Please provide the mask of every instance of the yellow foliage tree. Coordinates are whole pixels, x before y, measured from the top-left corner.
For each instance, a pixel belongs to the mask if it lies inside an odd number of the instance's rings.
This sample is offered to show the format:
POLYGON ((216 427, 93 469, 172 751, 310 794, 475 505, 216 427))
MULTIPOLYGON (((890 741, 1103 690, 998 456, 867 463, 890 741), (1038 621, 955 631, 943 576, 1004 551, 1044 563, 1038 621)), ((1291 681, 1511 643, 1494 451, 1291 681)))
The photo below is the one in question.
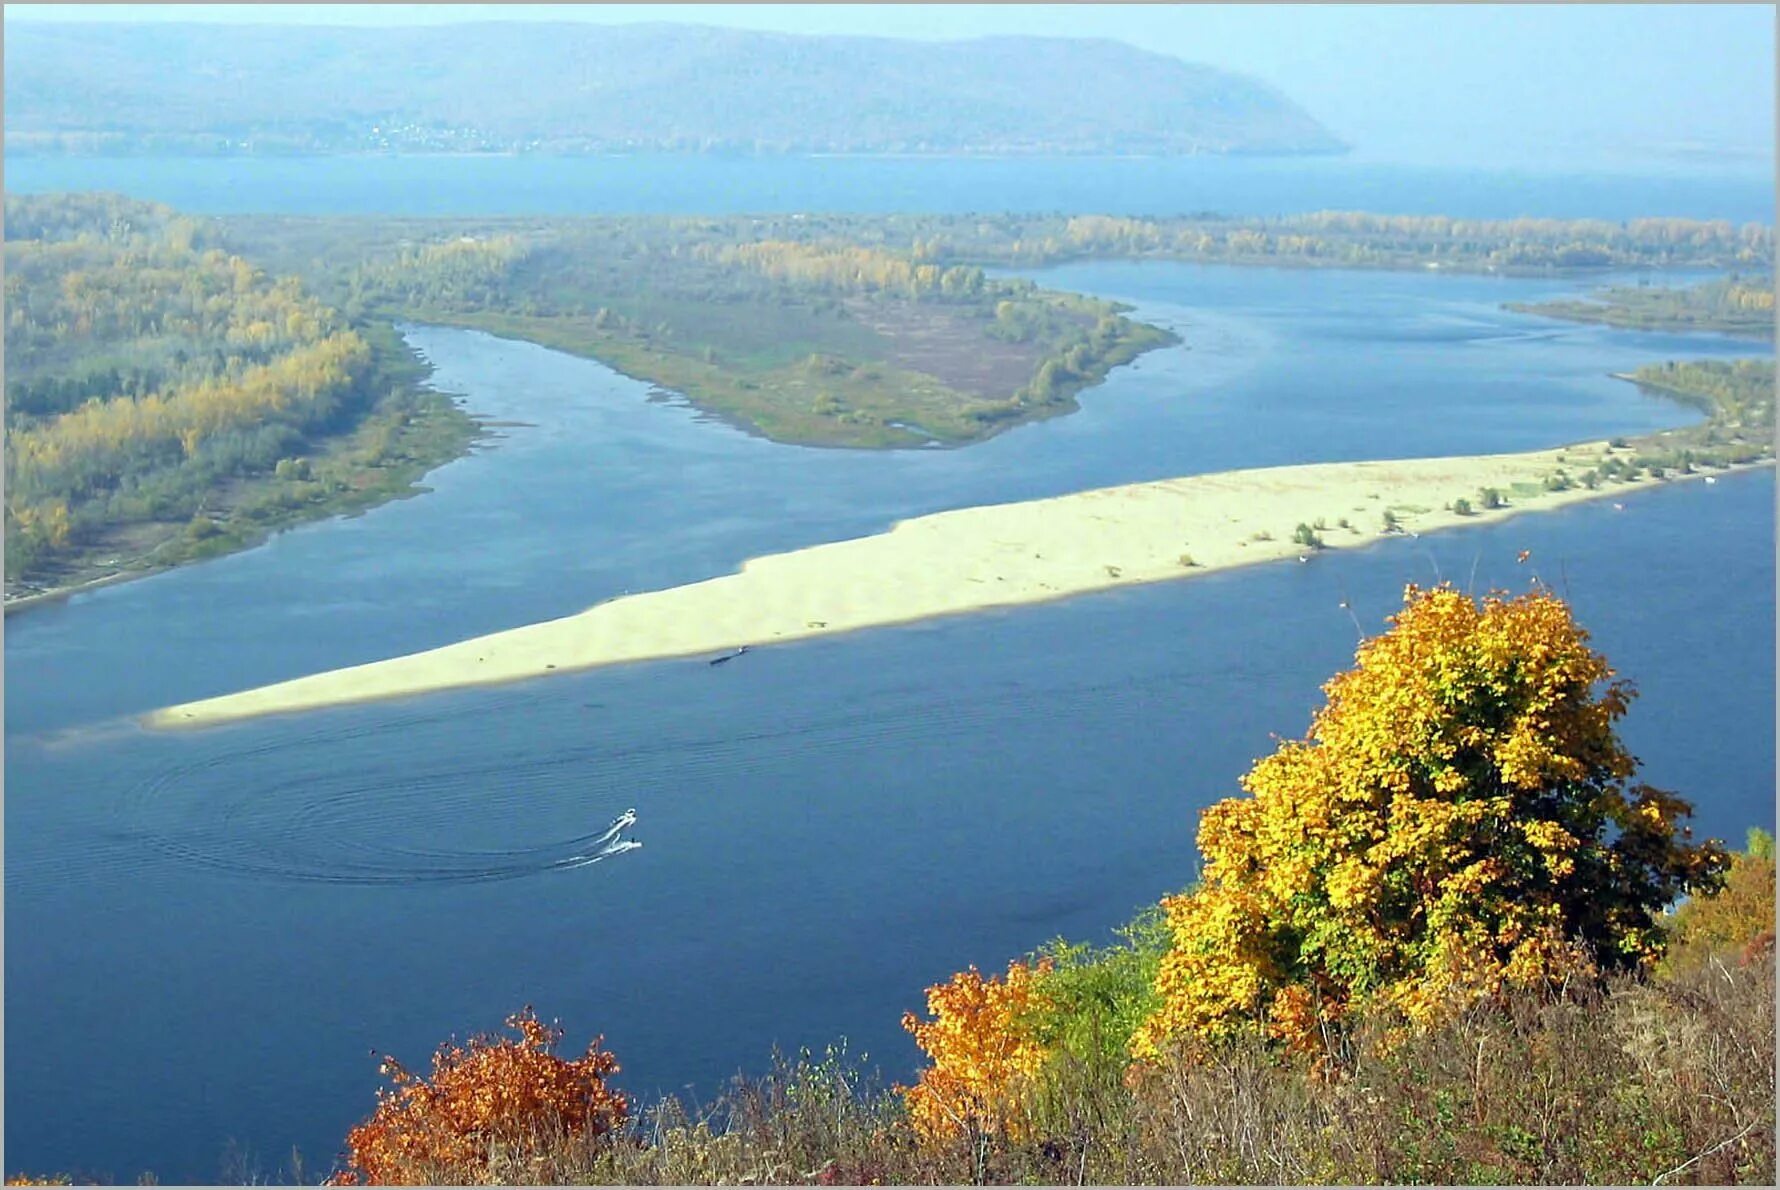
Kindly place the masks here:
POLYGON ((1048 959, 1031 966, 1018 961, 1010 963, 1006 978, 983 977, 974 966, 927 990, 928 1022, 906 1013, 901 1023, 932 1061, 914 1086, 900 1088, 917 1134, 930 1141, 972 1133, 1018 1136, 1017 1106, 1026 1082, 1037 1074, 1046 1056, 1043 1048, 1021 1025, 1036 1006, 1036 980, 1052 968, 1048 959))
POLYGON ((1565 602, 1545 591, 1478 602, 1446 585, 1426 591, 1411 587, 1389 631, 1360 645, 1355 668, 1330 680, 1306 740, 1284 742, 1242 779, 1249 796, 1224 800, 1203 813, 1198 839, 1205 862, 1201 887, 1163 902, 1172 940, 1157 977, 1160 1007, 1139 1029, 1132 1046, 1139 1058, 1257 1028, 1293 1049, 1320 1051, 1326 1033, 1361 1005, 1380 1006, 1418 1024, 1511 987, 1535 987, 1606 969, 1637 968, 1661 953, 1663 909, 1684 892, 1716 888, 1728 859, 1716 843, 1694 844, 1680 821, 1692 808, 1677 796, 1630 781, 1637 764, 1613 732, 1634 693, 1588 645, 1565 602))

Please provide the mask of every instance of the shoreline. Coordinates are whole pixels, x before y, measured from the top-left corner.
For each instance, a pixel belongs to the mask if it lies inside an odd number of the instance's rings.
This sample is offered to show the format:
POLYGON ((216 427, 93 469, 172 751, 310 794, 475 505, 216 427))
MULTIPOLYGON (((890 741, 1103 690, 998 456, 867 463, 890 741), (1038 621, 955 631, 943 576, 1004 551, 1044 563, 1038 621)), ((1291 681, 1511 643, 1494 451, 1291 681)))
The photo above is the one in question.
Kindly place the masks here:
POLYGON ((122 570, 93 579, 58 587, 49 588, 26 595, 20 595, 5 599, 0 605, 0 615, 8 616, 32 606, 64 600, 85 592, 118 583, 146 577, 174 568, 174 564, 155 566, 139 570, 122 570))
MULTIPOLYGON (((438 442, 420 441, 422 453, 399 464, 374 467, 378 481, 329 494, 320 501, 291 508, 272 520, 235 526, 230 540, 219 549, 181 553, 165 560, 150 560, 172 546, 183 545, 190 551, 191 542, 181 536, 177 522, 165 522, 166 534, 149 549, 113 571, 21 594, 8 593, 0 597, 0 618, 109 586, 145 578, 192 565, 256 549, 282 533, 315 524, 361 516, 381 506, 431 492, 424 480, 436 470, 465 458, 478 445, 492 437, 488 430, 498 425, 466 411, 449 395, 426 389, 444 399, 451 408, 419 417, 411 425, 419 431, 435 427, 439 419, 462 420, 462 428, 449 433, 450 450, 425 448, 438 442)), ((114 551, 97 548, 89 550, 89 557, 114 551)))
MULTIPOLYGON (((1483 523, 1691 479, 1706 473, 1546 491, 1542 482, 1560 469, 1584 470, 1612 452, 1604 442, 1517 454, 1302 465, 1232 471, 1118 486, 1023 502, 972 507, 905 519, 882 533, 749 559, 732 573, 684 585, 610 599, 577 613, 415 653, 160 709, 141 717, 147 727, 184 730, 263 716, 521 680, 632 662, 727 653, 751 647, 1066 598, 1124 586, 1173 580, 1293 557, 1309 562, 1318 551, 1370 545, 1383 538, 1483 523), (1476 502, 1483 487, 1496 487, 1507 499, 1503 507, 1456 514, 1448 506, 1459 497, 1476 502), (1320 525, 1321 547, 1294 542, 1295 527, 1320 525), (1401 527, 1393 532, 1383 525, 1387 509, 1401 527)), ((1721 469, 1726 475, 1773 464, 1767 461, 1721 469)))

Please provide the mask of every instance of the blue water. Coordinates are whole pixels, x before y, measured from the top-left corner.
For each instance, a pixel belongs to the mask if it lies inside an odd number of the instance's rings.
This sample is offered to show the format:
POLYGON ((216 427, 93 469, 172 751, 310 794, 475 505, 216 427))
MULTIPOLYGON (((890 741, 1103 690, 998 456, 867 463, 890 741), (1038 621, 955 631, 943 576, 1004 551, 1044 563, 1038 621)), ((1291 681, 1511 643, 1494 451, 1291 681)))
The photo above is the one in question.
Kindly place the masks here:
POLYGON ((110 190, 165 202, 195 213, 241 213, 453 215, 611 213, 1005 211, 1170 215, 1205 211, 1256 217, 1332 209, 1477 218, 1534 217, 1627 219, 1646 215, 1774 222, 1773 169, 1709 167, 1630 170, 1478 169, 1393 164, 1346 157, 1278 158, 915 158, 641 155, 604 157, 382 156, 262 158, 6 156, 6 188, 18 194, 53 190, 110 190))
POLYGON ((316 1166, 373 1106, 374 1047, 418 1064, 443 1037, 489 1027, 525 1003, 563 1020, 573 1046, 603 1031, 632 1092, 713 1091, 733 1072, 764 1069, 771 1050, 848 1039, 893 1077, 908 1077, 915 1053, 896 1023, 928 984, 972 962, 989 969, 1057 934, 1093 938, 1193 876, 1195 820, 1273 741, 1304 730, 1321 681, 1350 661, 1355 635, 1343 599, 1375 630, 1410 580, 1524 588, 1529 567, 1570 596, 1597 644, 1645 693, 1623 726, 1651 781, 1696 798, 1701 830, 1733 839, 1774 817, 1773 473, 1686 484, 1425 538, 1058 603, 758 650, 723 668, 676 660, 174 735, 142 732, 125 715, 571 612, 608 596, 721 574, 751 555, 881 530, 908 514, 1179 474, 1294 461, 1512 450, 1688 422, 1692 414, 1605 375, 1652 359, 1759 350, 1724 338, 1644 335, 1507 314, 1498 303, 1571 291, 1567 282, 1101 263, 1048 271, 1044 282, 1125 298, 1184 337, 1084 394, 1082 411, 962 450, 865 453, 780 446, 706 419, 593 362, 460 330, 410 328, 441 386, 487 417, 531 423, 430 476, 431 494, 281 535, 263 548, 29 611, 6 622, 6 1157, 8 1167, 208 1181, 231 1139, 274 1168, 294 1143, 316 1166), (489 854, 538 854, 632 807, 645 848, 584 869, 477 883, 422 878, 489 854))

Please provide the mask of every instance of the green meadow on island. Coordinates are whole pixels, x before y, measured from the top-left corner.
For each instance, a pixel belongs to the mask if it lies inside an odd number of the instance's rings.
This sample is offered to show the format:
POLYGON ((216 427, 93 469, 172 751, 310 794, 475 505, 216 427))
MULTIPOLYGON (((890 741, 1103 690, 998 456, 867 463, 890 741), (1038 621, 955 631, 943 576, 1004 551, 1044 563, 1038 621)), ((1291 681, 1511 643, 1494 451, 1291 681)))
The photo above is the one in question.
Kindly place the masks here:
POLYGON ((6 1184, 487 1185, 1775 1184, 1776 920, 1771 741, 1772 509, 1777 373, 1772 179, 1748 185, 1774 29, 1717 6, 1300 9, 868 7, 735 15, 758 29, 643 23, 589 5, 497 22, 441 5, 87 14, 16 5, 6 15, 4 558, 8 703, 6 1184))

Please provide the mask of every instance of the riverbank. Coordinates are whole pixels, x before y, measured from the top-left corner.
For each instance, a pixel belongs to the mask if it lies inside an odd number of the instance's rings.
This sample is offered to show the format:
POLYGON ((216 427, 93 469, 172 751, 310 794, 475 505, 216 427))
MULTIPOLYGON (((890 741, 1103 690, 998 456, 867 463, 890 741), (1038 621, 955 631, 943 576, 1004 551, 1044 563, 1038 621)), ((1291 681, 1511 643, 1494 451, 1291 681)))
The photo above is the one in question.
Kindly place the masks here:
POLYGON ((339 440, 320 444, 300 479, 271 475, 236 481, 205 497, 208 511, 201 517, 117 526, 61 566, 58 577, 44 585, 10 582, 1 605, 5 616, 110 585, 139 579, 184 565, 256 547, 279 532, 319 520, 359 515, 381 504, 429 492, 422 479, 432 471, 463 456, 492 425, 464 411, 448 394, 415 388, 339 440))
POLYGON ((1603 442, 1509 455, 1307 465, 1226 472, 1100 489, 1047 499, 948 511, 902 521, 886 533, 752 559, 732 575, 611 600, 574 615, 467 640, 440 648, 159 710, 145 720, 160 728, 198 727, 264 715, 520 680, 555 672, 682 656, 724 656, 742 648, 1024 604, 1285 559, 1312 563, 1319 551, 1369 545, 1384 536, 1422 533, 1499 519, 1698 476, 1608 481, 1594 489, 1563 485, 1557 476, 1582 474, 1619 454, 1603 442))

